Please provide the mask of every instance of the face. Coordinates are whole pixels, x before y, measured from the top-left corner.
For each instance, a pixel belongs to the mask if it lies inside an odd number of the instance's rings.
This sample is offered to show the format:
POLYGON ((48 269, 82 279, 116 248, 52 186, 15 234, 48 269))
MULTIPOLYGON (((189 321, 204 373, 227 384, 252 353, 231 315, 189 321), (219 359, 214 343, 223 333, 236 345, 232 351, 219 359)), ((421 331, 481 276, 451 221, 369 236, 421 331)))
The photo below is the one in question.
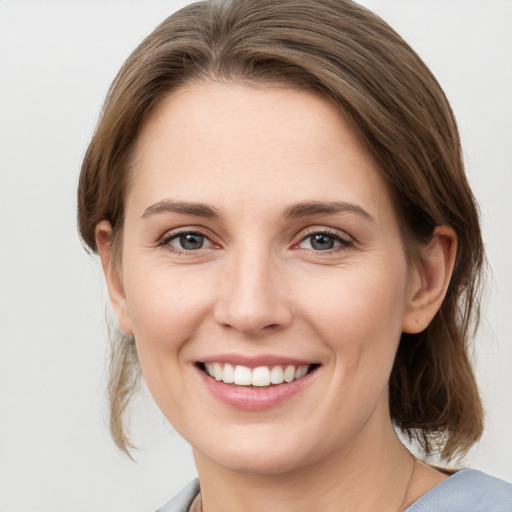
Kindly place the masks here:
POLYGON ((387 384, 401 333, 411 314, 411 279, 391 198, 369 155, 339 111, 325 99, 310 92, 281 88, 202 83, 191 85, 169 96, 144 126, 137 143, 132 176, 127 193, 121 262, 109 280, 111 297, 122 328, 135 336, 142 372, 154 398, 169 421, 193 446, 197 457, 237 471, 285 472, 346 451, 363 439, 390 427, 387 384))

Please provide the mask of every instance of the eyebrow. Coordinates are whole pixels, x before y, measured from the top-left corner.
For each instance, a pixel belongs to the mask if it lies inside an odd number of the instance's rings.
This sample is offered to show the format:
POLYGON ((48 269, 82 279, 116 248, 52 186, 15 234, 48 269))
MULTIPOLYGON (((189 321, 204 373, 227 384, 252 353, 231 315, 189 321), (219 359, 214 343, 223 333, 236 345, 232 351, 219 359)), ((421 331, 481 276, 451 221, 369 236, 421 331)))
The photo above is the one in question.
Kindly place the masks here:
POLYGON ((198 203, 175 201, 171 199, 164 199, 148 207, 143 213, 142 218, 146 218, 161 213, 175 213, 210 218, 220 218, 221 216, 220 212, 213 206, 203 203, 198 203))
POLYGON ((307 216, 321 214, 334 214, 342 212, 351 212, 362 216, 372 221, 375 220, 367 211, 358 205, 351 203, 334 201, 336 202, 302 202, 291 206, 285 210, 284 217, 288 219, 300 218, 307 216))
MULTIPOLYGON (((294 219, 312 215, 325 214, 334 214, 342 212, 348 212, 355 213, 373 221, 375 220, 368 212, 358 205, 352 203, 342 202, 331 202, 307 201, 292 205, 285 209, 283 217, 287 219, 294 219)), ((187 202, 177 201, 170 199, 164 199, 148 207, 143 213, 142 218, 146 218, 161 213, 176 213, 201 217, 218 219, 222 217, 220 211, 213 206, 205 203, 187 202)))

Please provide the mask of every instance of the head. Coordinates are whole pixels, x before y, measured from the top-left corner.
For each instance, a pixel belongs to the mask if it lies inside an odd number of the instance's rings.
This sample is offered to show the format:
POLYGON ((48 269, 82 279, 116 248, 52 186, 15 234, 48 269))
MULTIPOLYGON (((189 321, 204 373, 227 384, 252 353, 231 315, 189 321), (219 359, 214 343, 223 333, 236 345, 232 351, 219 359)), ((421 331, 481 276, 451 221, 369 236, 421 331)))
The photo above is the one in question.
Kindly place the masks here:
MULTIPOLYGON (((478 282, 484 258, 477 209, 463 169, 459 136, 451 109, 437 81, 412 49, 385 23, 369 11, 347 0, 282 0, 237 0, 230 2, 208 2, 193 4, 170 17, 142 42, 125 63, 111 87, 97 128, 84 159, 78 193, 79 230, 90 251, 98 251, 97 226, 107 220, 111 228, 108 241, 114 266, 121 266, 127 192, 135 176, 138 142, 144 130, 167 100, 188 87, 199 84, 234 84, 270 90, 284 88, 315 94, 336 108, 366 152, 391 198, 407 265, 421 272, 425 265, 424 256, 442 225, 453 232, 457 247, 451 279, 439 311, 428 324, 401 334, 389 381, 389 411, 395 424, 417 440, 428 453, 439 449, 445 458, 464 453, 482 434, 482 411, 467 351, 470 332, 478 313, 478 282)), ((118 445, 127 448, 122 416, 139 374, 135 343, 128 335, 114 344, 111 371, 111 428, 118 445)))

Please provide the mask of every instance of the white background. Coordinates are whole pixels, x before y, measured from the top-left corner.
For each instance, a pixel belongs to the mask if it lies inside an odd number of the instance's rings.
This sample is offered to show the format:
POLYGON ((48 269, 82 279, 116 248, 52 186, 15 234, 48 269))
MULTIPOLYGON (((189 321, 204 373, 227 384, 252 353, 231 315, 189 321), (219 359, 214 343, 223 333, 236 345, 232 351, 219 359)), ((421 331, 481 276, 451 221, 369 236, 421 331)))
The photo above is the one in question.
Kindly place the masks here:
MULTIPOLYGON (((133 426, 139 447, 136 464, 117 451, 109 437, 105 421, 106 330, 104 324, 106 297, 97 260, 84 254, 75 231, 76 188, 81 159, 94 127, 105 92, 121 63, 146 33, 185 1, 127 0, 48 1, 0 0, 0 512, 120 512, 151 511, 167 500, 195 475, 189 448, 164 422, 149 397, 139 400, 133 426)), ((376 10, 410 42, 438 77, 452 103, 460 125, 469 177, 481 206, 489 259, 493 272, 489 280, 488 306, 477 342, 477 369, 487 410, 487 433, 467 459, 467 464, 512 481, 511 403, 512 383, 512 110, 512 0, 367 0, 362 3, 376 10)))

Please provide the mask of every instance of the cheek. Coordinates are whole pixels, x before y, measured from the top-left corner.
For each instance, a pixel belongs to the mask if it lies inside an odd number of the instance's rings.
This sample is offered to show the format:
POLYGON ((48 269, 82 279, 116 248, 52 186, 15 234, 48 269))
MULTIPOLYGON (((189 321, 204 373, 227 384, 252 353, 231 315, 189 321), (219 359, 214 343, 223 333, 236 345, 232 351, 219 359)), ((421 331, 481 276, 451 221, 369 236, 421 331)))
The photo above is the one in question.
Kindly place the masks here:
POLYGON ((392 270, 392 266, 379 270, 377 266, 371 265, 356 272, 350 269, 338 269, 329 278, 317 279, 315 286, 307 286, 308 293, 302 295, 302 303, 301 314, 306 318, 309 325, 314 327, 317 335, 332 353, 340 380, 339 385, 344 386, 351 381, 360 383, 360 392, 364 388, 373 388, 377 390, 387 382, 401 334, 402 318, 405 305, 407 285, 407 273, 401 270, 392 270))
POLYGON ((184 355, 189 342, 197 333, 200 325, 209 309, 210 293, 204 282, 204 277, 195 279, 191 275, 168 268, 158 268, 127 280, 125 289, 136 342, 137 352, 142 374, 150 391, 163 413, 176 428, 186 421, 181 412, 182 396, 188 396, 187 381, 183 377, 187 361, 184 355))
POLYGON ((129 312, 132 322, 140 358, 145 359, 152 358, 156 360, 166 353, 170 356, 177 355, 183 344, 192 337, 206 314, 211 302, 211 294, 203 276, 199 273, 186 272, 164 267, 141 273, 128 280, 125 286, 129 312))
POLYGON ((310 283, 305 283, 306 277, 300 285, 304 292, 300 292, 304 311, 317 326, 330 331, 335 337, 337 332, 344 337, 358 334, 358 339, 366 332, 374 330, 384 333, 389 329, 395 332, 400 329, 402 316, 405 308, 407 290, 406 271, 394 270, 391 265, 381 269, 375 266, 369 265, 356 270, 348 268, 331 269, 329 273, 314 276, 310 283))

